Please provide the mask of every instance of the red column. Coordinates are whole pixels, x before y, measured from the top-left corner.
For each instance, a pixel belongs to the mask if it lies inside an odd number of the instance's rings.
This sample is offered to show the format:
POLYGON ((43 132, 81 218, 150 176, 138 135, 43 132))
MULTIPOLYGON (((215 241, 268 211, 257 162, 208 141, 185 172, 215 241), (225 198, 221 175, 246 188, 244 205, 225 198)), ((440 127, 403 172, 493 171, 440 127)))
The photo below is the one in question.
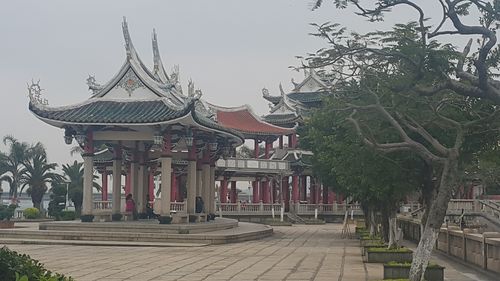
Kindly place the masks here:
POLYGON ((311 204, 315 204, 316 202, 316 195, 315 184, 312 178, 311 177, 310 184, 310 190, 309 203, 311 204))
POLYGON ((236 187, 236 181, 231 181, 231 190, 230 197, 231 203, 236 203, 238 199, 238 197, 236 187))
POLYGON ((299 196, 298 181, 298 177, 297 175, 293 175, 292 178, 292 201, 295 203, 299 201, 299 196))
POLYGON ((273 203, 276 202, 278 202, 278 192, 277 185, 275 181, 272 181, 272 195, 273 195, 272 197, 273 203))
POLYGON ((269 159, 270 155, 270 151, 272 147, 273 143, 270 141, 266 141, 265 144, 265 153, 264 157, 265 159, 269 159))
MULTIPOLYGON (((228 180, 224 178, 224 179, 220 181, 220 202, 223 203, 227 203, 227 190, 228 180)), ((232 198, 232 193, 231 196, 232 198)))
POLYGON ((279 139, 279 148, 282 149, 283 149, 283 136, 280 136, 279 139))
POLYGON ((305 201, 307 201, 307 176, 301 176, 300 179, 301 179, 300 194, 300 200, 305 201))
POLYGON ((269 185, 269 181, 265 180, 261 182, 262 199, 263 203, 270 203, 270 198, 269 185))
POLYGON ((177 182, 177 178, 174 172, 172 170, 171 175, 171 194, 170 201, 172 202, 176 201, 177 197, 178 190, 177 187, 178 186, 177 182))
POLYGON ((259 158, 260 151, 259 150, 259 143, 257 139, 255 139, 254 142, 254 158, 257 159, 259 158))
POLYGON ((257 180, 252 182, 253 198, 253 203, 258 203, 260 199, 259 196, 259 180, 258 182, 257 180))
POLYGON ((101 189, 102 195, 102 201, 107 201, 108 199, 108 174, 106 170, 102 173, 102 191, 101 189))
POLYGON ((330 192, 328 187, 323 185, 323 204, 329 204, 330 200, 329 195, 330 197, 330 192))
POLYGON ((337 203, 339 204, 343 204, 344 198, 343 199, 343 194, 337 194, 337 203))
POLYGON ((284 202, 285 207, 285 211, 289 211, 290 196, 289 183, 289 177, 287 176, 282 178, 282 188, 281 186, 282 192, 282 202, 284 202))

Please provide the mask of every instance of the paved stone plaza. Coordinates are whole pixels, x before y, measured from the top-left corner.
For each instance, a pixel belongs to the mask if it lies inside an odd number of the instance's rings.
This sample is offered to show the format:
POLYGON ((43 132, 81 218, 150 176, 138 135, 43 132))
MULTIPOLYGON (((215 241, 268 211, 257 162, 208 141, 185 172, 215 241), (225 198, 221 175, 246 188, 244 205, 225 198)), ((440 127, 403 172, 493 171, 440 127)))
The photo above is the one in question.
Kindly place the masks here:
MULTIPOLYGON (((325 225, 295 225, 291 227, 274 227, 275 234, 271 237, 260 240, 240 243, 212 246, 196 247, 117 247, 45 245, 7 245, 11 249, 28 254, 44 263, 49 269, 72 276, 78 281, 103 280, 262 280, 322 280, 326 281, 337 280, 382 280, 382 264, 363 264, 358 241, 340 239, 341 224, 327 224, 325 225)), ((438 254, 434 260, 445 266, 446 280, 461 281, 496 280, 482 273, 453 262, 438 254)))

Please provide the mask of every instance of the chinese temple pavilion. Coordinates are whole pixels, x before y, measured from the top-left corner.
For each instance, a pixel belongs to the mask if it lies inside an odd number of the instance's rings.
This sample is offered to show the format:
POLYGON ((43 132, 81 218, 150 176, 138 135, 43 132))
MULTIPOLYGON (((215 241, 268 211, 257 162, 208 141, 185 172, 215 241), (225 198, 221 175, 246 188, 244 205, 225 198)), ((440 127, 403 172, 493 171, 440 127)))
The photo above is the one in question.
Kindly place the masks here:
POLYGON ((130 36, 126 20, 122 24, 125 42, 126 58, 121 68, 110 81, 102 85, 97 83, 93 76, 86 80, 92 93, 90 98, 80 103, 67 106, 51 107, 40 97, 40 87, 34 83, 29 87, 30 95, 29 109, 37 118, 50 125, 63 129, 65 142, 70 145, 74 139, 83 148, 84 176, 82 220, 91 221, 93 217, 93 207, 92 184, 96 149, 106 147, 112 155, 111 173, 113 180, 112 214, 119 214, 121 209, 121 175, 125 171, 139 214, 145 211, 148 191, 153 173, 157 168, 161 175, 161 216, 168 216, 171 210, 172 162, 185 162, 187 169, 186 197, 188 214, 194 214, 196 196, 201 194, 207 207, 206 212, 213 212, 215 185, 215 161, 224 153, 228 153, 243 143, 243 135, 236 131, 220 124, 215 113, 201 99, 201 90, 195 90, 192 81, 188 86, 188 92, 184 94, 180 85, 178 67, 170 75, 165 71, 159 52, 156 34, 153 32, 153 44, 154 66, 151 70, 144 65, 135 49, 130 36), (200 168, 202 173, 197 173, 197 161, 200 168), (124 164, 129 166, 124 169, 124 164))
POLYGON ((272 97, 267 89, 262 90, 264 98, 270 102, 270 113, 262 117, 257 116, 249 106, 223 107, 203 101, 201 90, 196 90, 192 81, 188 83, 187 92, 183 92, 179 79, 179 69, 175 66, 172 73, 167 73, 161 60, 156 32, 152 36, 153 68, 149 70, 141 60, 133 45, 125 19, 122 26, 125 43, 126 57, 122 66, 114 77, 105 84, 99 84, 93 76, 88 77, 87 82, 91 95, 87 100, 73 105, 52 107, 41 97, 39 83, 33 83, 28 88, 30 95, 29 109, 37 118, 50 125, 63 129, 65 142, 69 145, 75 140, 83 150, 84 174, 82 221, 92 221, 94 216, 99 214, 99 210, 108 208, 114 220, 119 220, 123 211, 122 192, 133 195, 139 213, 145 213, 148 202, 153 201, 156 194, 155 187, 159 185, 160 195, 155 201, 155 208, 160 216, 169 216, 174 211, 182 211, 172 215, 178 221, 185 221, 186 216, 199 214, 196 203, 198 197, 205 203, 203 213, 215 213, 216 181, 220 180, 218 195, 220 204, 237 203, 236 180, 252 181, 252 203, 283 204, 289 209, 289 203, 297 204, 308 200, 310 204, 332 203, 332 193, 312 177, 311 164, 312 153, 299 148, 296 128, 301 125, 312 109, 321 105, 322 98, 328 94, 328 83, 324 82, 314 70, 309 70, 301 83, 293 82, 293 89, 288 94, 279 85, 280 95, 272 97), (254 141, 254 158, 243 160, 235 157, 236 148, 246 140, 254 141), (102 201, 94 202, 92 190, 94 169, 102 175, 102 201), (108 176, 112 177, 112 200, 108 200, 108 176), (178 208, 181 201, 183 209, 178 208))

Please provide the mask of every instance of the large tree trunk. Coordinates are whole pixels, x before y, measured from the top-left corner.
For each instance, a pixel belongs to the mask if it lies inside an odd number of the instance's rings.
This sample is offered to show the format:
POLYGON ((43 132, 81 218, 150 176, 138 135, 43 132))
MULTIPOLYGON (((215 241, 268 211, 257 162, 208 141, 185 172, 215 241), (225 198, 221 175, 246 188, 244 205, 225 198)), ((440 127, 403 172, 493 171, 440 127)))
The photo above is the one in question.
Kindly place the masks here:
POLYGON ((370 236, 375 236, 377 231, 376 230, 375 212, 373 208, 370 208, 369 215, 369 220, 370 232, 370 236))
POLYGON ((413 256, 413 260, 410 270, 410 281, 423 281, 425 271, 431 256, 434 246, 439 234, 440 227, 441 227, 445 217, 448 204, 451 197, 451 192, 455 184, 458 173, 458 151, 452 151, 444 164, 440 181, 440 188, 434 201, 430 208, 429 213, 424 230, 417 248, 413 256))
POLYGON ((388 243, 389 241, 390 232, 389 211, 387 207, 386 206, 382 206, 381 211, 381 235, 384 242, 388 243))
POLYGON ((423 215, 421 219, 421 224, 426 225, 427 218, 429 214, 430 208, 435 198, 438 188, 434 183, 434 174, 433 165, 428 163, 424 161, 424 164, 422 174, 422 203, 424 210, 423 215))
POLYGON ((399 247, 399 243, 401 239, 401 230, 400 230, 397 225, 396 212, 394 209, 389 212, 389 219, 388 217, 389 225, 389 237, 388 248, 390 249, 397 248, 399 247))

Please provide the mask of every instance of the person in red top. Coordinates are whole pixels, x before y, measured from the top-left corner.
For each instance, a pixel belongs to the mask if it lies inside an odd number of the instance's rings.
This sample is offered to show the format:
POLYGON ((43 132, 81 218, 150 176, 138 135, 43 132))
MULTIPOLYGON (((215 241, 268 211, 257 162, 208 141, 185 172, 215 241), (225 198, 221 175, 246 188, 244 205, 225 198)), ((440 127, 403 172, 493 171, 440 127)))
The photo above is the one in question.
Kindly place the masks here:
POLYGON ((133 216, 133 219, 136 220, 137 218, 137 214, 135 202, 132 197, 132 194, 128 194, 126 197, 126 204, 125 211, 127 212, 131 212, 133 216))

